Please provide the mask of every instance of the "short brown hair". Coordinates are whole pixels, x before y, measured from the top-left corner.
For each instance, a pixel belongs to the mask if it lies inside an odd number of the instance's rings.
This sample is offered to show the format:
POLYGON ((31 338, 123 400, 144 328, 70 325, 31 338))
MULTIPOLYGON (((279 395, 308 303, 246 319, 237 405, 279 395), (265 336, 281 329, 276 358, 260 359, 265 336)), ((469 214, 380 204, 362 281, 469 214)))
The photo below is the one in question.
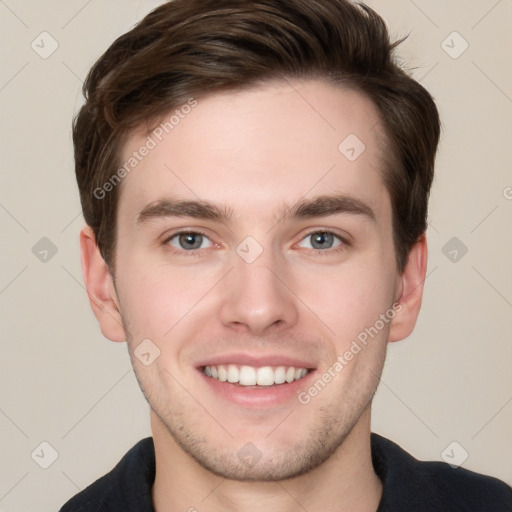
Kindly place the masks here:
POLYGON ((151 12, 131 30, 117 39, 92 67, 83 86, 85 102, 73 123, 76 174, 85 221, 93 230, 102 256, 113 273, 116 242, 116 214, 119 195, 119 186, 101 198, 95 192, 113 176, 118 167, 123 144, 131 130, 151 122, 190 100, 213 92, 242 89, 266 81, 283 78, 319 78, 353 88, 372 100, 380 114, 390 153, 384 180, 391 199, 397 269, 403 271, 410 249, 426 230, 428 203, 440 130, 439 114, 431 95, 395 62, 392 52, 403 39, 392 42, 383 19, 366 5, 342 0, 174 0, 162 5, 151 12))

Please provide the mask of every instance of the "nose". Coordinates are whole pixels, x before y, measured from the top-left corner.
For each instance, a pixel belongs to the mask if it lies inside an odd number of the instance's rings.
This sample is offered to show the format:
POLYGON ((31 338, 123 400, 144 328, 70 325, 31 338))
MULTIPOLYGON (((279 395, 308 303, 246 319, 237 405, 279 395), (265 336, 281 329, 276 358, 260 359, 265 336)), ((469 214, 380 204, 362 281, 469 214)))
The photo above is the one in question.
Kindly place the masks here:
POLYGON ((234 267, 226 277, 224 284, 223 301, 220 313, 220 319, 224 325, 238 331, 252 334, 256 336, 266 335, 291 326, 295 324, 298 318, 297 299, 287 281, 287 274, 283 261, 278 265, 270 250, 265 250, 254 262, 248 263, 237 255, 234 256, 234 267))

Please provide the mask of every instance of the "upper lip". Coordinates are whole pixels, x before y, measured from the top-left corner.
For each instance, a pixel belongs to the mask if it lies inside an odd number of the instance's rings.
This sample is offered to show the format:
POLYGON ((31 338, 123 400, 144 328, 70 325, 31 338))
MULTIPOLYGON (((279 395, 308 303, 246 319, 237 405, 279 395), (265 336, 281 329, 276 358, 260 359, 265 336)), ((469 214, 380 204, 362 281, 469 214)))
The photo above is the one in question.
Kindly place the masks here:
POLYGON ((204 359, 197 364, 198 369, 207 366, 233 364, 242 366, 244 365, 259 368, 257 367, 271 366, 276 367, 280 366, 311 369, 316 368, 316 365, 309 361, 295 357, 281 354, 270 354, 260 355, 244 353, 227 353, 225 354, 218 354, 204 359))

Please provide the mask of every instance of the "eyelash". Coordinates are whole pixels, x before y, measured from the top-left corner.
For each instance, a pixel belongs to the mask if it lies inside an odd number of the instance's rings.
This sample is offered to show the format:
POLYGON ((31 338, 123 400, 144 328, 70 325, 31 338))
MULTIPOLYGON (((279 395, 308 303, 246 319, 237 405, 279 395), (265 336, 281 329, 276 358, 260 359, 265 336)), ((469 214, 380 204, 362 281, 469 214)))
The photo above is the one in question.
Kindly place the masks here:
MULTIPOLYGON (((300 241, 301 241, 315 234, 328 234, 332 235, 340 241, 341 245, 335 248, 323 250, 319 249, 308 249, 308 251, 312 251, 315 255, 322 256, 326 256, 343 251, 344 250, 351 245, 345 238, 333 231, 325 230, 314 230, 305 234, 300 241)), ((186 230, 182 230, 174 233, 168 237, 163 241, 163 245, 170 247, 169 242, 173 239, 182 235, 186 234, 201 235, 211 241, 208 235, 200 231, 186 230)), ((183 255, 189 257, 198 257, 206 249, 180 250, 171 247, 170 251, 176 254, 183 255)))

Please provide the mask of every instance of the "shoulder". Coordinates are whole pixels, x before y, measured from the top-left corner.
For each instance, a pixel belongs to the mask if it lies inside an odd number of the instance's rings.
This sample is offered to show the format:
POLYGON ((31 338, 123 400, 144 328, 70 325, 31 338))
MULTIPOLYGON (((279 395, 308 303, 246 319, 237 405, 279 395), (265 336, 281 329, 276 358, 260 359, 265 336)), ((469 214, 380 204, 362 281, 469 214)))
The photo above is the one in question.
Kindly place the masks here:
POLYGON ((418 512, 434 510, 438 511, 505 512, 512 512, 512 488, 500 480, 459 467, 453 467, 446 463, 435 461, 419 461, 396 444, 382 436, 372 433, 372 457, 375 470, 383 482, 383 495, 378 512, 414 510, 418 512))
POLYGON ((118 510, 125 512, 136 510, 140 512, 152 512, 151 495, 151 490, 155 474, 155 460, 153 439, 149 437, 140 441, 128 451, 113 469, 66 502, 59 512, 113 512, 118 510))

